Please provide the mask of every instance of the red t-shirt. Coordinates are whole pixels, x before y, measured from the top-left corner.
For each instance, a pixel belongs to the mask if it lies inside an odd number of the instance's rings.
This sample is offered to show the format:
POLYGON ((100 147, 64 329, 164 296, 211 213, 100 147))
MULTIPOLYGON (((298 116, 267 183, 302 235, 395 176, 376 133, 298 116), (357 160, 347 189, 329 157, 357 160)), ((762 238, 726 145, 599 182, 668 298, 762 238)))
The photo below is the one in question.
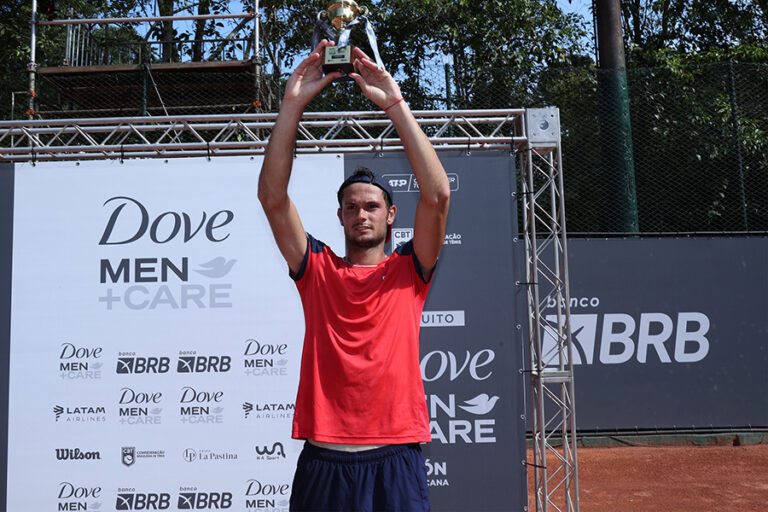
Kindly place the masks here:
POLYGON ((336 255, 324 244, 308 234, 308 249, 301 267, 293 276, 303 304, 306 329, 303 350, 299 385, 293 422, 293 437, 299 439, 310 438, 323 442, 354 444, 396 444, 431 441, 425 395, 419 364, 419 330, 422 311, 429 287, 420 274, 411 242, 401 245, 394 254, 375 266, 352 266, 336 255))

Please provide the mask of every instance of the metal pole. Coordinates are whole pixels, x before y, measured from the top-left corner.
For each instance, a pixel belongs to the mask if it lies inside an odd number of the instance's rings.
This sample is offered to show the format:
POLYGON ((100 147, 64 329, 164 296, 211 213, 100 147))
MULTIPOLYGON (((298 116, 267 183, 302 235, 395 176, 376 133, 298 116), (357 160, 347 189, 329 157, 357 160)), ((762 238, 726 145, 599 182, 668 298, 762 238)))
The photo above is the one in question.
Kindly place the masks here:
POLYGON ((595 0, 600 56, 599 60, 598 77, 600 132, 605 182, 607 194, 606 203, 614 215, 605 219, 605 231, 638 232, 639 227, 628 92, 621 20, 620 0, 595 0))
POLYGON ((36 28, 38 23, 36 14, 37 8, 37 0, 32 0, 31 28, 30 61, 28 65, 29 77, 29 104, 28 115, 31 120, 35 110, 36 86, 36 72, 37 68, 36 57, 36 28))
POLYGON ((730 98, 732 118, 732 128, 734 141, 736 147, 738 170, 738 177, 742 215, 742 222, 744 231, 749 231, 748 224, 747 207, 744 178, 743 165, 743 158, 741 146, 740 136, 738 128, 738 108, 736 98, 735 78, 733 66, 733 61, 729 59, 728 64, 730 83, 730 98))

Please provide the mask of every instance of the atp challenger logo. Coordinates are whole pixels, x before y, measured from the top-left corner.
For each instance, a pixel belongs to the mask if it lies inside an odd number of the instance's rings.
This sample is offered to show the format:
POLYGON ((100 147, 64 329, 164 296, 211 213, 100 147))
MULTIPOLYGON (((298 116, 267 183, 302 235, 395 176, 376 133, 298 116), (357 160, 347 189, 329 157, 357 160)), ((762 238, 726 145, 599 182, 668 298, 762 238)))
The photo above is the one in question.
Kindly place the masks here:
MULTIPOLYGON (((389 185, 395 193, 402 192, 419 192, 419 187, 416 177, 412 174, 389 174, 381 176, 389 185)), ((447 173, 451 192, 459 190, 459 176, 455 173, 447 173)))
POLYGON ((108 310, 126 308, 130 310, 230 308, 232 284, 226 279, 237 261, 220 255, 191 264, 189 256, 178 255, 179 245, 182 249, 189 243, 219 244, 230 237, 230 225, 234 219, 234 213, 230 210, 194 213, 167 211, 156 214, 140 201, 129 196, 115 196, 106 200, 103 205, 109 214, 98 246, 110 247, 136 244, 159 251, 165 247, 175 247, 174 255, 137 258, 105 258, 100 260, 99 267, 100 284, 104 285, 98 300, 108 310))
POLYGON ((249 376, 259 377, 264 376, 286 376, 288 360, 286 355, 288 350, 288 345, 284 343, 272 344, 260 342, 254 339, 247 339, 244 354, 244 373, 249 376))
POLYGON ((59 364, 60 378, 69 380, 86 379, 101 379, 101 369, 103 365, 100 360, 102 355, 103 347, 90 347, 78 346, 69 342, 61 343, 61 351, 59 357, 59 364))
MULTIPOLYGON (((704 359, 709 353, 709 341, 706 336, 710 327, 710 320, 706 314, 699 312, 681 312, 674 314, 652 312, 633 315, 622 313, 579 313, 570 315, 573 347, 573 364, 623 364, 635 359, 639 364, 658 363, 695 363, 704 359)), ((545 329, 542 343, 543 359, 549 364, 559 364, 553 329, 545 329)), ((597 308, 600 302, 598 297, 590 298, 571 298, 571 310, 578 308, 597 308)), ((549 314, 544 318, 552 325, 557 326, 557 315, 549 314)), ((558 304, 551 297, 547 302, 547 308, 552 309, 558 304)))

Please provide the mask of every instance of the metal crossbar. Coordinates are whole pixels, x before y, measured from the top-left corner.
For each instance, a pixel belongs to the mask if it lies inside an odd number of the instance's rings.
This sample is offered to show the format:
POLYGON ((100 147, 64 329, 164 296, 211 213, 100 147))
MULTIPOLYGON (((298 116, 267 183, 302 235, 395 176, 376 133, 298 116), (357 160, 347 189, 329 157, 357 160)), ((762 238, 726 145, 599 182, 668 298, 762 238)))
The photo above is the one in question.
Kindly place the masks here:
MULTIPOLYGON (((277 113, 260 114, 176 116, 12 121, 0 121, 0 161, 43 161, 128 158, 245 155, 261 154, 266 149, 277 113)), ((523 132, 523 109, 502 109, 498 110, 452 111, 414 111, 418 122, 438 150, 457 149, 476 150, 513 149, 525 143, 523 132), (451 135, 459 130, 467 136, 451 135)), ((403 151, 403 146, 389 118, 380 112, 306 113, 300 123, 296 145, 296 153, 338 152, 342 153, 403 151)))

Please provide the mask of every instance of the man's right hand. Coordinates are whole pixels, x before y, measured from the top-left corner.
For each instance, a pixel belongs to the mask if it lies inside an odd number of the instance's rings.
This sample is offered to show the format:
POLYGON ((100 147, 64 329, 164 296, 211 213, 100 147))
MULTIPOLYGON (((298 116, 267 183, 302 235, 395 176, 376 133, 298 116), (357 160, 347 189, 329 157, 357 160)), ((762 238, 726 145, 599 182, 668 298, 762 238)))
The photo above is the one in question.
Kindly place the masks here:
POLYGON ((322 56, 326 47, 335 45, 335 43, 324 39, 317 46, 307 58, 303 60, 295 70, 287 82, 283 100, 285 103, 294 104, 303 110, 310 101, 333 80, 342 76, 342 72, 333 72, 323 76, 322 67, 322 56))

